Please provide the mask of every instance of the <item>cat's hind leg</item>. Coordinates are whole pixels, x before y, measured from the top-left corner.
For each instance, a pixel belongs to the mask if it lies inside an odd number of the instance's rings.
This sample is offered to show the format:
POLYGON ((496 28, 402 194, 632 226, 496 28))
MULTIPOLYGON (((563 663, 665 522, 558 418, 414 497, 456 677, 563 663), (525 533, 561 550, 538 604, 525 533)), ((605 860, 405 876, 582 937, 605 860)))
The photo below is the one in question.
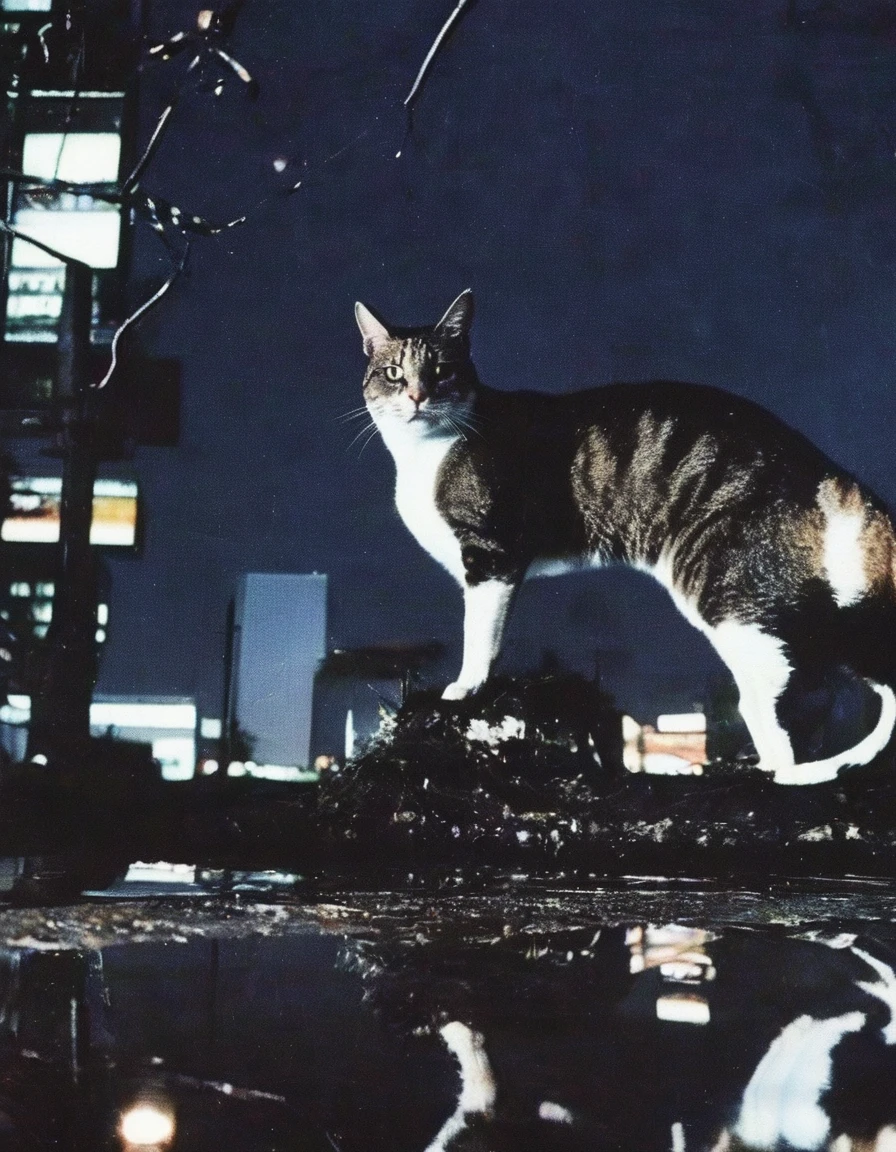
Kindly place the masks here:
POLYGON ((778 774, 792 772, 794 768, 794 754, 789 736, 779 722, 776 705, 794 671, 781 640, 764 631, 756 624, 727 620, 706 631, 708 637, 734 678, 739 694, 739 709, 758 753, 760 769, 778 774))
POLYGON ((782 784, 809 784, 825 782, 835 779, 841 768, 861 766, 868 763, 886 747, 896 725, 896 696, 890 686, 867 680, 868 686, 880 697, 881 705, 879 717, 872 731, 854 746, 824 759, 796 764, 775 771, 775 782, 782 784))
POLYGON ((819 760, 796 763, 790 737, 779 721, 777 704, 794 671, 783 641, 754 624, 727 621, 707 631, 710 640, 732 673, 740 695, 739 708, 759 756, 759 767, 774 774, 775 783, 805 786, 834 780, 842 768, 867 764, 885 748, 896 726, 896 695, 888 685, 867 678, 868 685, 881 699, 880 713, 872 731, 856 744, 834 755, 819 760))

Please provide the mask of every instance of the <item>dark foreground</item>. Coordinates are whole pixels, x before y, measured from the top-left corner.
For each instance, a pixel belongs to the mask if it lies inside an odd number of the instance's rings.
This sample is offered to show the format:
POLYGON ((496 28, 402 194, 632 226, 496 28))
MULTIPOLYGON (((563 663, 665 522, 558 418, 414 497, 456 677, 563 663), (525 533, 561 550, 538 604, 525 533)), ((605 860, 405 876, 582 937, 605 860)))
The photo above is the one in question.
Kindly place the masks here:
POLYGON ((896 877, 896 767, 891 754, 832 783, 807 787, 777 786, 745 757, 713 760, 700 778, 633 775, 621 768, 621 745, 602 699, 588 697, 583 683, 543 681, 497 685, 472 703, 446 705, 431 696, 418 696, 401 710, 387 732, 341 771, 307 787, 213 777, 182 784, 163 784, 148 763, 122 761, 115 745, 99 741, 81 761, 11 769, 0 783, 0 844, 6 854, 42 856, 45 893, 52 900, 54 859, 60 857, 59 885, 71 860, 83 871, 68 882, 72 890, 111 882, 134 859, 191 860, 212 868, 286 868, 308 876, 363 875, 366 882, 393 887, 411 874, 419 884, 459 874, 466 885, 486 880, 495 870, 553 877, 640 874, 679 876, 858 875, 896 877))
POLYGON ((354 890, 321 897, 304 881, 288 886, 256 876, 213 893, 182 889, 176 897, 134 898, 126 886, 61 907, 0 912, 0 1147, 95 1152, 153 1147, 190 1152, 262 1152, 457 1149, 698 1150, 727 1148, 890 1149, 896 1123, 896 888, 887 883, 771 884, 751 890, 692 883, 666 885, 641 880, 563 889, 498 877, 488 893, 440 894, 354 890))

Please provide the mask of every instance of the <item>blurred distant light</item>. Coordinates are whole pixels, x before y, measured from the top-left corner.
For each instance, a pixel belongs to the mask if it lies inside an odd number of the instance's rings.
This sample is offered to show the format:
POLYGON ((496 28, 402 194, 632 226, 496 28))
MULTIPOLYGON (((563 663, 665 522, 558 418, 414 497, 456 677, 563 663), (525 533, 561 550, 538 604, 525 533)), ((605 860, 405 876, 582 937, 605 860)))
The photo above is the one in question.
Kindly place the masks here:
POLYGON ((192 736, 162 736, 152 740, 152 756, 160 763, 163 780, 178 781, 192 779, 195 772, 195 740, 192 736))
POLYGON ((671 714, 660 715, 657 720, 657 732, 664 733, 706 732, 706 717, 704 713, 695 712, 693 713, 671 714))
POLYGON ((216 774, 219 769, 219 762, 215 759, 204 759, 199 762, 199 768, 198 775, 205 776, 216 774))
POLYGON ((285 170, 288 164, 288 160, 282 156, 276 156, 272 162, 274 168, 276 172, 281 173, 285 170))
POLYGON ((222 723, 220 718, 210 717, 202 717, 200 720, 200 738, 212 740, 220 739, 222 734, 222 723))
POLYGON ((122 1114, 120 1125, 120 1134, 127 1145, 142 1147, 169 1144, 174 1137, 175 1127, 174 1119, 172 1115, 153 1104, 145 1103, 134 1106, 122 1114))
POLYGON ((194 730, 196 723, 196 706, 188 703, 163 703, 98 701, 91 704, 91 723, 98 726, 154 728, 194 730))
POLYGON ((52 8, 52 0, 3 0, 0 4, 0 10, 7 12, 49 12, 52 8))

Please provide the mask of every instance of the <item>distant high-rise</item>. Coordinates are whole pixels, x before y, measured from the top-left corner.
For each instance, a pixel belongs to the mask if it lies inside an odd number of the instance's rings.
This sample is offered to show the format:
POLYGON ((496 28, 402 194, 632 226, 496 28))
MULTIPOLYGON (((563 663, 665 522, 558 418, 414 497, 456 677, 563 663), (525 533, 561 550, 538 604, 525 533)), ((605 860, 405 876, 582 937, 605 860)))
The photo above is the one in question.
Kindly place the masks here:
POLYGON ((326 653, 326 609, 327 579, 325 575, 247 573, 240 578, 235 596, 228 712, 228 725, 232 757, 237 755, 236 741, 245 745, 242 755, 259 763, 307 767, 309 763, 314 676, 326 653))

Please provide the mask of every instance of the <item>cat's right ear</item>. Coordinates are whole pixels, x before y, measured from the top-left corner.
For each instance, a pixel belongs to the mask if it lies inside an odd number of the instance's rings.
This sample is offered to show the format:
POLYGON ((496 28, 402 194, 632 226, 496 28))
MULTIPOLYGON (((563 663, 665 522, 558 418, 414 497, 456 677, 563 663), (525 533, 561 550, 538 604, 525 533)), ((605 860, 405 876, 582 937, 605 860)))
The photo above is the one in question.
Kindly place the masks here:
POLYGON ((358 301, 355 305, 355 316, 363 338, 364 353, 370 357, 377 344, 391 338, 388 330, 373 314, 364 304, 358 301))

